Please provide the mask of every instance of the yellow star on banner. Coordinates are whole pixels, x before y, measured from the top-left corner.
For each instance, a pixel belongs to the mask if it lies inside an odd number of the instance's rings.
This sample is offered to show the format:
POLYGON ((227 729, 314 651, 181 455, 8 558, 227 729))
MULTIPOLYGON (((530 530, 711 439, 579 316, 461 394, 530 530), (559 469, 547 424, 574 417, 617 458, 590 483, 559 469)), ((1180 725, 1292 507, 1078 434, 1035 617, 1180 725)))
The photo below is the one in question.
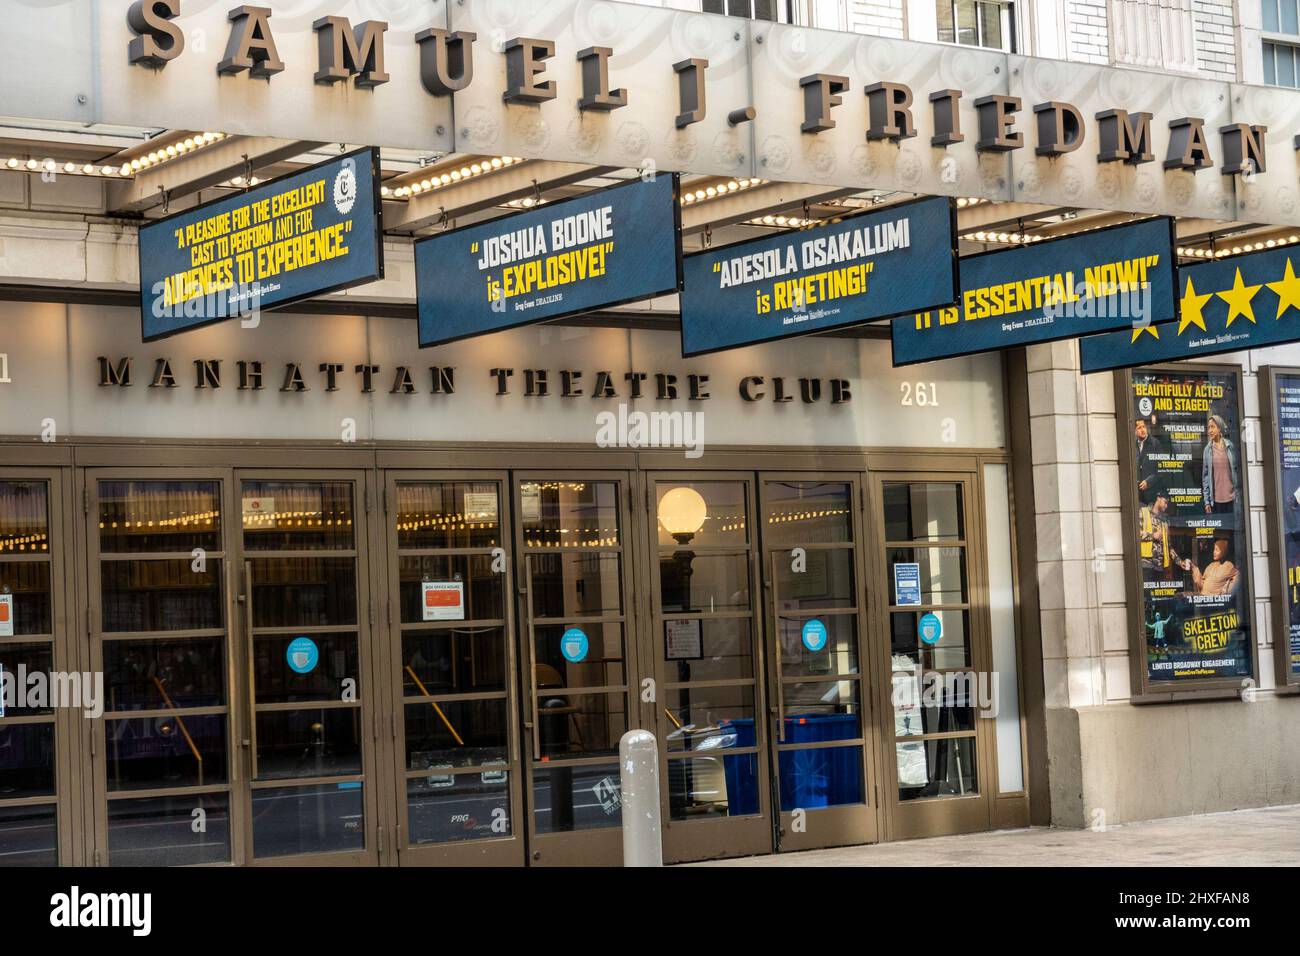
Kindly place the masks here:
POLYGON ((1229 291, 1215 293, 1229 305, 1229 313, 1225 327, 1230 327, 1236 317, 1240 315, 1246 318, 1252 323, 1256 322, 1251 301, 1262 285, 1248 286, 1244 284, 1239 267, 1237 268, 1233 286, 1229 291))
POLYGON ((1157 325, 1150 323, 1142 326, 1135 326, 1133 329, 1131 344, 1136 342, 1139 336, 1144 332, 1149 332, 1153 338, 1159 338, 1157 325))
POLYGON ((1189 325, 1196 325, 1203 331, 1208 331, 1202 311, 1206 303, 1213 297, 1213 293, 1197 294, 1192 279, 1189 274, 1185 291, 1180 304, 1181 319, 1177 334, 1181 335, 1189 325))
POLYGON ((1284 278, 1277 282, 1267 284, 1269 288, 1277 294, 1279 299, 1276 318, 1280 319, 1287 309, 1293 307, 1300 311, 1300 279, 1295 275, 1290 257, 1287 258, 1284 278))

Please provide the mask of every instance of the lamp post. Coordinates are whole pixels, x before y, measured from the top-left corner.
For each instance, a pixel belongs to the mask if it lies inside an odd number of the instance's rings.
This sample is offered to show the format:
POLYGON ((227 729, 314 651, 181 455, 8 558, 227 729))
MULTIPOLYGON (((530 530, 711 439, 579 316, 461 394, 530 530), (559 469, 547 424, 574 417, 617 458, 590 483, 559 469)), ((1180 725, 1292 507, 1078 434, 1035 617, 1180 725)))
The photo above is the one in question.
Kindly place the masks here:
POLYGON ((686 549, 702 528, 707 516, 707 502, 695 489, 688 486, 679 486, 668 491, 660 500, 658 508, 658 520, 666 532, 678 543, 679 547, 674 556, 682 592, 681 611, 690 611, 690 582, 694 553, 686 549))
MULTIPOLYGON (((679 612, 691 612, 691 587, 692 565, 695 556, 688 546, 702 528, 707 517, 707 501, 693 488, 683 485, 672 488, 659 500, 658 519, 661 526, 679 544, 672 558, 680 591, 679 612)), ((670 771, 675 763, 684 776, 680 790, 673 786, 671 772, 668 785, 670 803, 684 812, 693 788, 690 760, 669 763, 670 771)), ((678 679, 683 682, 689 680, 689 665, 684 661, 677 661, 678 679)), ((691 703, 689 690, 682 688, 681 699, 689 715, 691 703)))

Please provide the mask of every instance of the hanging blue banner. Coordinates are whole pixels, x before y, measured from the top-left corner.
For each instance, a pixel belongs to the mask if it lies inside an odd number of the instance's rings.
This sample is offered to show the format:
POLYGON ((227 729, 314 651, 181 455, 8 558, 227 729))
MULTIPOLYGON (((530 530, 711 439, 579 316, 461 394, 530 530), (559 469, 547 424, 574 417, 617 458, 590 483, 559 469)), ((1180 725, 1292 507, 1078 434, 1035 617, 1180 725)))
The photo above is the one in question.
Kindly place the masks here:
POLYGON ((1173 220, 1161 217, 966 257, 959 260, 960 294, 955 307, 895 319, 892 325, 893 365, 899 366, 1130 327, 1136 322, 1159 322, 1177 317, 1173 220))
POLYGON ((414 244, 421 348, 515 327, 552 320, 679 291, 681 283, 680 213, 676 175, 661 175, 650 181, 638 180, 538 207, 526 212, 431 236, 414 244))
POLYGON ((896 204, 805 231, 789 232, 721 247, 687 257, 681 308, 682 354, 687 357, 783 338, 840 328, 951 303, 956 299, 956 275, 953 242, 956 215, 950 199, 935 197, 896 204))
POLYGON ((364 149, 149 224, 139 229, 139 262, 143 340, 147 342, 231 318, 249 320, 267 310, 378 279, 384 276, 378 149, 364 149))
POLYGON ((1286 247, 1235 256, 1189 265, 1177 270, 1181 293, 1178 321, 1141 326, 1110 334, 1089 337, 1080 341, 1081 369, 1086 373, 1237 351, 1300 340, 1300 247, 1286 247))

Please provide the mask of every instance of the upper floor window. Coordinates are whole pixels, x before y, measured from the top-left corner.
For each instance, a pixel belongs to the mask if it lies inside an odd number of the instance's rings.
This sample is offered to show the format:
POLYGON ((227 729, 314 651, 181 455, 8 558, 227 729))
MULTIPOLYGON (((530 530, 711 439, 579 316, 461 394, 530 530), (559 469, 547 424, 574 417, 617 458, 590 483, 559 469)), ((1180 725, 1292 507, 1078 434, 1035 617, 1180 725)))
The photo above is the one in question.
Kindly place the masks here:
POLYGON ((783 22, 794 22, 791 0, 702 0, 702 10, 706 13, 722 14, 753 19, 783 22))
POLYGON ((1300 4, 1295 0, 1262 0, 1262 28, 1265 33, 1282 33, 1296 35, 1300 35, 1300 4))
POLYGON ((1300 77, 1298 77, 1297 61, 1300 51, 1297 47, 1287 44, 1264 41, 1263 46, 1263 66, 1264 80, 1265 84, 1293 87, 1300 87, 1300 77))
POLYGON ((1261 0, 1262 10, 1262 27, 1265 38, 1262 43, 1262 54, 1264 83, 1292 87, 1300 87, 1300 36, 1300 0, 1261 0), (1288 38, 1294 38, 1294 43, 1288 42, 1288 38))
POLYGON ((1012 4, 1006 0, 935 0, 938 34, 938 41, 1013 51, 1012 4))

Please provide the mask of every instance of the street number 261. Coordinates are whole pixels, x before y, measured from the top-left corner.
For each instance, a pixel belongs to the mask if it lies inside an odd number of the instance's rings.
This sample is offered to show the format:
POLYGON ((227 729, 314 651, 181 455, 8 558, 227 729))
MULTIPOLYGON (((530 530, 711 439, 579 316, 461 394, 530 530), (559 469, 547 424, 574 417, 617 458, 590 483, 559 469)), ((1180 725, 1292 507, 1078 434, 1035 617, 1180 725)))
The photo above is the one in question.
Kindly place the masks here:
POLYGON ((914 383, 905 381, 900 384, 902 406, 939 406, 936 382, 918 382, 914 383))

